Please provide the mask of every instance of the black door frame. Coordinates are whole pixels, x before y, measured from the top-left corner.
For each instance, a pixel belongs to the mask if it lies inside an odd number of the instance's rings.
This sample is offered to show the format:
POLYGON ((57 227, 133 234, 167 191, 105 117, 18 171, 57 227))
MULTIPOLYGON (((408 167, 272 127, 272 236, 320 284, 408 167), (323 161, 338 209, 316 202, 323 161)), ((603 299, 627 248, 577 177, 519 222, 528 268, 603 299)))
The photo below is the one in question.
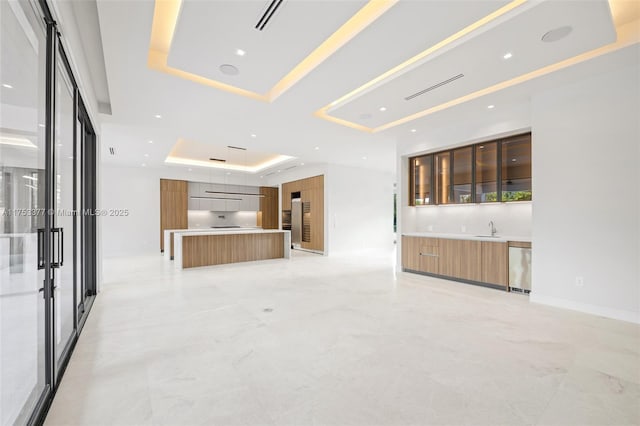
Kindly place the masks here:
POLYGON ((54 249, 52 236, 54 215, 46 213, 44 228, 44 271, 43 295, 45 302, 45 385, 37 403, 27 422, 29 426, 43 423, 85 322, 92 306, 97 290, 96 255, 96 216, 84 210, 96 211, 96 137, 93 125, 82 100, 73 72, 61 42, 56 23, 45 0, 34 0, 36 8, 42 15, 46 30, 46 83, 45 108, 46 114, 45 127, 45 211, 49 212, 55 207, 55 113, 55 86, 57 74, 56 63, 59 59, 66 70, 72 86, 74 103, 73 142, 74 149, 73 172, 73 201, 74 217, 72 238, 73 244, 73 276, 74 330, 70 339, 62 354, 60 365, 57 364, 55 349, 54 274, 52 269, 54 249), (78 312, 77 288, 78 282, 76 262, 82 262, 83 279, 86 284, 87 292, 82 294, 85 303, 83 312, 78 312), (79 221, 88 224, 88 235, 82 235, 82 254, 77 257, 78 252, 76 233, 83 226, 78 226, 79 221), (77 134, 77 121, 81 122, 83 135, 77 134), (81 161, 81 174, 77 173, 77 161, 81 161), (77 194, 80 194, 80 206, 77 201, 77 194), (83 202, 88 194, 88 203, 83 202), (83 154, 78 158, 78 151, 83 154))

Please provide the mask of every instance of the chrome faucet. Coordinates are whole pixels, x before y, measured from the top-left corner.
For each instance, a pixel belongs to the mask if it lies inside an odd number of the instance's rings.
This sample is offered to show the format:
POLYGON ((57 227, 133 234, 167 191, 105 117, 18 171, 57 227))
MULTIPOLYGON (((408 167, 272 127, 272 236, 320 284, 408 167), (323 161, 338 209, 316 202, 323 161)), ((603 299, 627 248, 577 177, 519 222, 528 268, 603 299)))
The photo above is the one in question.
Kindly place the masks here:
POLYGON ((494 225, 494 222, 492 221, 490 221, 488 225, 489 225, 490 229, 491 236, 494 237, 496 235, 497 231, 494 225))

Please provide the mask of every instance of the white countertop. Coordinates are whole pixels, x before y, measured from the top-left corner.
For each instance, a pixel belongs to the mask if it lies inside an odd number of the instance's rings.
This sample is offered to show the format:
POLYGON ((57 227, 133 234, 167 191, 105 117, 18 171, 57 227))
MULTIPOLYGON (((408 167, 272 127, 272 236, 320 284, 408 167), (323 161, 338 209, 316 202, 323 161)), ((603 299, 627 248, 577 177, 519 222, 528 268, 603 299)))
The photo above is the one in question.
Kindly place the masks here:
POLYGON ((268 229, 256 228, 233 228, 221 229, 216 229, 207 230, 205 229, 196 231, 194 230, 178 231, 174 231, 174 238, 185 236, 190 236, 188 235, 181 235, 184 234, 192 234, 194 233, 198 235, 225 235, 234 234, 257 233, 276 233, 291 232, 287 230, 268 229))
POLYGON ((171 232, 169 233, 178 232, 184 233, 191 232, 214 231, 218 230, 223 231, 236 229, 234 230, 259 230, 263 228, 257 227, 225 227, 223 228, 200 228, 178 229, 165 229, 164 233, 165 232, 171 232))
POLYGON ((433 238, 456 239, 486 241, 501 242, 515 241, 522 242, 531 242, 531 237, 519 236, 514 236, 498 235, 494 237, 487 235, 460 234, 452 233, 417 232, 409 232, 407 233, 403 233, 404 236, 433 238))

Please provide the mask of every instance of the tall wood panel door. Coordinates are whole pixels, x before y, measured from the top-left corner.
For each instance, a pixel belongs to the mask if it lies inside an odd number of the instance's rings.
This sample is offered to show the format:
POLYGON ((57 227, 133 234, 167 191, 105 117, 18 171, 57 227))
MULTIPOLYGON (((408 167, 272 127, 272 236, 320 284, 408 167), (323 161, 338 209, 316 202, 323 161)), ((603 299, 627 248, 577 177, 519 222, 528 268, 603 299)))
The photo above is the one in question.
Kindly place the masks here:
POLYGON ((160 179, 160 245, 161 251, 164 251, 164 231, 167 229, 188 229, 187 211, 188 197, 188 181, 178 180, 160 179))

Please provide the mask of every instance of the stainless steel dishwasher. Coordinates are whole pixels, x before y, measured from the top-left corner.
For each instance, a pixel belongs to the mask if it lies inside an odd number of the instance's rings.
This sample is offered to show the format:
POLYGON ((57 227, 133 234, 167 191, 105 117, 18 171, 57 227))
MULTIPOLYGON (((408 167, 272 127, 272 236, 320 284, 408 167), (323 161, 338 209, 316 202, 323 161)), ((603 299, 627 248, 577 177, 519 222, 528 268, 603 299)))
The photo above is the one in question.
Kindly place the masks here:
POLYGON ((512 291, 525 293, 529 293, 531 289, 531 247, 525 247, 509 246, 509 286, 512 291))

